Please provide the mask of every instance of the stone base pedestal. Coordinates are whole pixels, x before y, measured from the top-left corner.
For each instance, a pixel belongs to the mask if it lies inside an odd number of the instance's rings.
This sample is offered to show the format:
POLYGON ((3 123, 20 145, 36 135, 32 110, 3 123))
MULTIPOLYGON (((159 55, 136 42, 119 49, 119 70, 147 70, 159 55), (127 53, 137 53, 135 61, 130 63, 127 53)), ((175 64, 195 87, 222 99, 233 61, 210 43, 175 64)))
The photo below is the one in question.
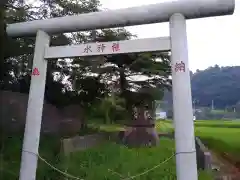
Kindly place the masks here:
POLYGON ((150 146, 154 146, 158 145, 159 141, 158 133, 157 132, 155 128, 156 127, 127 127, 125 133, 124 132, 123 143, 126 145, 130 147, 137 147, 150 146))

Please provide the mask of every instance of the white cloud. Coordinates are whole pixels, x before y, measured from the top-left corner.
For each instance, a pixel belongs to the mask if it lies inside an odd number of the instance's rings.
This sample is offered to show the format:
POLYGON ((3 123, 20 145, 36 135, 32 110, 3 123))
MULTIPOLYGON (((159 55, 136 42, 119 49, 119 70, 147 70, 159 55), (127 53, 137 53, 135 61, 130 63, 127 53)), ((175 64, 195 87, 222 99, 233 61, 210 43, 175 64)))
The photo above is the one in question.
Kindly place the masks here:
MULTIPOLYGON (((190 68, 193 70, 200 69, 204 69, 208 67, 217 64, 223 66, 240 65, 240 47, 239 42, 240 44, 240 0, 236 0, 236 7, 234 15, 228 16, 208 18, 203 19, 189 20, 187 23, 187 27, 189 47, 189 54, 190 68)), ((168 23, 160 23, 162 24, 140 25, 142 26, 127 27, 128 30, 135 34, 137 34, 139 38, 155 37, 164 36, 168 36, 169 32, 168 23)), ((120 1, 112 0, 101 0, 103 8, 114 9, 125 8, 135 6, 158 3, 164 1, 172 1, 170 0, 118 0, 120 1)))

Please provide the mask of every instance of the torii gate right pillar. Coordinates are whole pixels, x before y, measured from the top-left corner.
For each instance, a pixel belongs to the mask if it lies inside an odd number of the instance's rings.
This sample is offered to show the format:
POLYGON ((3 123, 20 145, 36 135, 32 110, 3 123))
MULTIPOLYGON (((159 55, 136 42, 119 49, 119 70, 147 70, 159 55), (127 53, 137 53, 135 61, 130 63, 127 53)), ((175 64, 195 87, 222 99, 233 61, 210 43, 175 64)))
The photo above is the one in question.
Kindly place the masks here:
POLYGON ((197 180, 198 178, 197 170, 196 153, 195 145, 194 126, 193 122, 192 101, 191 93, 190 76, 188 60, 188 48, 187 41, 186 22, 185 17, 181 14, 177 13, 172 15, 170 19, 170 28, 171 50, 171 56, 172 78, 173 106, 174 111, 173 111, 175 131, 176 156, 177 170, 177 180, 197 180))

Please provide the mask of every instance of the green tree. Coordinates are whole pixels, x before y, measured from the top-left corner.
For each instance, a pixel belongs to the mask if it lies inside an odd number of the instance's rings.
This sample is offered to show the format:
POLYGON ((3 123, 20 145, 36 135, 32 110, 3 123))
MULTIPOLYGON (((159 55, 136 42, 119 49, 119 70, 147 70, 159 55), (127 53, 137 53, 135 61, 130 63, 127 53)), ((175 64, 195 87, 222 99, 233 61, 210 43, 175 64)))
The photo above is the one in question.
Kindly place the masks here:
MULTIPOLYGON (((90 76, 83 73, 87 58, 76 58, 71 62, 69 62, 65 59, 54 59, 48 62, 48 67, 46 89, 45 97, 50 103, 61 106, 70 101, 63 100, 67 97, 75 96, 82 97, 86 94, 86 89, 78 89, 86 86, 78 84, 81 83, 89 84, 90 80, 98 81, 99 79, 94 79, 90 76), (77 82, 78 85, 76 91, 81 92, 81 94, 69 92, 69 87, 65 84, 63 82, 66 77, 79 73, 79 69, 73 67, 77 65, 82 71, 79 76, 81 76, 77 82), (58 75, 56 79, 56 74, 58 75)), ((98 11, 99 5, 99 1, 95 0, 85 0, 74 2, 69 0, 63 1, 62 0, 46 1, 42 0, 29 5, 26 1, 22 1, 18 0, 16 1, 10 1, 5 5, 6 9, 5 18, 8 23, 12 23, 40 19, 44 19, 69 15, 98 11)), ((35 37, 31 37, 17 38, 13 39, 8 36, 7 46, 12 48, 6 48, 7 52, 5 53, 3 63, 4 61, 4 76, 1 88, 6 90, 19 91, 23 93, 28 93, 29 89, 31 68, 32 62, 35 37)), ((51 36, 51 45, 55 46, 92 41, 93 39, 91 32, 76 32, 67 35, 65 34, 56 34, 51 36)), ((74 103, 85 104, 87 97, 82 102, 81 98, 77 98, 81 101, 74 103)), ((91 96, 87 103, 88 104, 95 96, 91 96)), ((103 88, 99 82, 100 88, 103 88)), ((101 92, 99 90, 95 92, 101 92)), ((76 98, 72 98, 73 101, 76 98)))
MULTIPOLYGON (((142 54, 130 54, 99 57, 86 57, 74 58, 70 60, 62 59, 54 59, 48 62, 48 66, 45 97, 49 102, 57 106, 63 106, 70 103, 76 103, 88 107, 96 101, 97 101, 110 92, 109 85, 115 85, 115 90, 119 90, 120 96, 124 98, 126 102, 126 109, 137 103, 135 99, 141 99, 140 103, 151 96, 154 100, 157 93, 153 93, 155 88, 161 89, 166 86, 170 85, 169 78, 170 70, 168 53, 144 53, 142 54), (141 92, 144 96, 138 95, 141 92), (144 78, 142 80, 136 77, 144 78), (140 98, 131 98, 138 96, 140 98)), ((82 13, 94 12, 99 10, 99 1, 95 0, 83 0, 75 2, 68 0, 49 0, 51 1, 40 0, 34 4, 29 4, 25 1, 18 0, 16 1, 9 1, 5 7, 5 18, 7 23, 13 23, 21 21, 26 21, 71 15, 82 13)), ((4 56, 4 61, 5 65, 4 72, 5 74, 1 88, 6 90, 19 91, 23 93, 28 93, 29 89, 31 68, 32 62, 35 37, 31 37, 17 38, 13 39, 9 37, 7 39, 7 46, 12 48, 6 48, 6 52, 4 56)), ((123 28, 116 29, 107 29, 95 31, 68 33, 68 35, 64 34, 56 34, 51 36, 51 45, 55 46, 62 45, 96 41, 103 42, 117 40, 115 41, 130 39, 134 36, 123 28)))
MULTIPOLYGON (((7 24, 26 21, 71 15, 82 13, 94 12, 99 10, 99 1, 95 0, 85 0, 74 2, 68 0, 64 1, 60 0, 48 1, 43 0, 36 2, 33 4, 28 4, 28 1, 14 0, 16 1, 9 1, 3 6, 1 6, 1 35, 0 39, 1 45, 1 60, 0 64, 1 70, 1 90, 6 90, 15 91, 23 93, 28 93, 30 84, 33 53, 35 41, 35 37, 27 37, 17 38, 5 37, 4 20, 5 18, 7 24), (4 52, 2 47, 6 47, 4 52)), ((70 104, 79 104, 86 108, 87 108, 93 103, 101 98, 106 92, 105 84, 100 82, 101 78, 93 76, 89 73, 93 67, 93 63, 88 63, 89 58, 76 58, 72 59, 54 59, 48 62, 47 78, 46 83, 45 99, 56 106, 61 107, 70 104), (71 87, 75 81, 75 87, 71 87), (68 84, 64 83, 67 78, 68 84)), ((55 34, 51 36, 51 45, 56 46, 61 45, 74 44, 92 41, 94 40, 93 31, 87 32, 78 32, 67 34, 55 34)), ((103 40, 106 30, 102 30, 99 35, 103 40)), ((105 38, 109 40, 110 36, 105 38)))
POLYGON ((172 86, 169 79, 170 71, 170 67, 169 62, 168 53, 159 53, 155 54, 151 53, 144 53, 142 54, 136 54, 116 55, 107 57, 108 67, 101 67, 100 70, 102 74, 112 74, 108 80, 115 84, 115 88, 119 92, 120 96, 124 98, 126 102, 126 109, 131 110, 133 105, 144 103, 150 105, 153 100, 162 98, 164 88, 172 86), (110 78, 114 77, 114 79, 110 78))
POLYGON ((5 52, 6 46, 5 48, 6 38, 6 27, 5 16, 5 12, 6 10, 4 1, 3 0, 3 4, 0 4, 0 74, 1 72, 0 77, 0 88, 3 83, 4 71, 4 60, 5 52))

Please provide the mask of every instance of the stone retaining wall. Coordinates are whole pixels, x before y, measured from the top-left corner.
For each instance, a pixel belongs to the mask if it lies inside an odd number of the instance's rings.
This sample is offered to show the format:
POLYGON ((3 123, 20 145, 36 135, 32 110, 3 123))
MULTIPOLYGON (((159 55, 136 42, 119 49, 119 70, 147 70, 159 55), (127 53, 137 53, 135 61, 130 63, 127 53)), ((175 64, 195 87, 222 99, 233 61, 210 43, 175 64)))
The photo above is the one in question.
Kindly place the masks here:
POLYGON ((100 144, 105 140, 106 140, 106 134, 100 133, 99 134, 95 134, 83 136, 76 136, 72 138, 68 138, 63 140, 62 143, 64 154, 69 154, 69 153, 81 150, 84 150, 89 148, 94 147, 100 144))
MULTIPOLYGON (((200 139, 199 137, 195 137, 196 154, 197 158, 197 165, 198 169, 200 169, 210 171, 212 170, 212 165, 211 154, 200 139)), ((160 137, 165 137, 169 138, 174 139, 174 133, 169 133, 167 134, 159 134, 160 137)))
MULTIPOLYGON (((76 105, 70 105, 63 108, 59 109, 45 101, 43 104, 42 123, 41 133, 52 133, 61 135, 65 136, 66 135, 72 135, 78 133, 82 123, 84 122, 84 111, 80 106, 76 105)), ((0 130, 4 130, 6 132, 15 133, 24 131, 28 102, 28 94, 21 93, 8 91, 0 91, 0 117, 1 115, 0 122, 0 130)))
POLYGON ((198 136, 197 138, 196 136, 195 141, 196 145, 196 149, 197 161, 198 169, 202 169, 204 170, 211 171, 212 169, 212 165, 211 154, 207 149, 198 136))

